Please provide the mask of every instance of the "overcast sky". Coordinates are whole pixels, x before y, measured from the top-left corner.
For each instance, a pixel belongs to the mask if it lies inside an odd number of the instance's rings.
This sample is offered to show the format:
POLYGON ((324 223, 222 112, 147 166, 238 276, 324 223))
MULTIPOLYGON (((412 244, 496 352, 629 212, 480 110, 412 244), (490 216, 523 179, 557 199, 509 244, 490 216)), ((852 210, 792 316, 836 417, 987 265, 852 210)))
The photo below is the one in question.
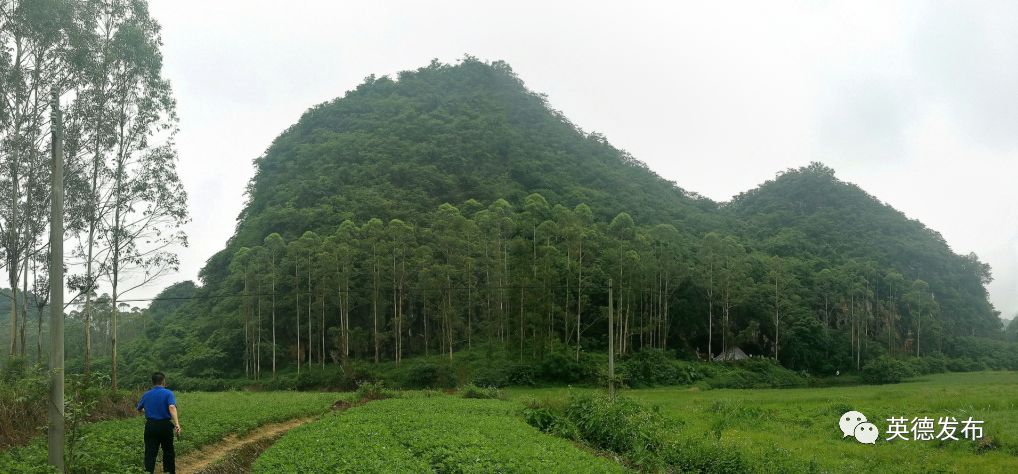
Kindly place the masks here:
POLYGON ((773 177, 777 171, 822 160, 845 179, 941 233, 956 253, 975 252, 993 267, 992 300, 1007 318, 1018 311, 1018 2, 682 2, 602 5, 594 2, 421 2, 304 2, 151 0, 152 15, 163 25, 165 72, 175 89, 180 119, 180 171, 189 196, 193 221, 186 228, 192 245, 181 252, 181 272, 129 297, 152 297, 163 285, 196 277, 205 260, 221 248, 233 232, 254 159, 308 107, 344 94, 369 74, 382 75, 425 66, 433 57, 451 63, 467 53, 485 60, 506 60, 532 90, 548 94, 551 104, 586 131, 598 131, 678 185, 722 202, 773 177))

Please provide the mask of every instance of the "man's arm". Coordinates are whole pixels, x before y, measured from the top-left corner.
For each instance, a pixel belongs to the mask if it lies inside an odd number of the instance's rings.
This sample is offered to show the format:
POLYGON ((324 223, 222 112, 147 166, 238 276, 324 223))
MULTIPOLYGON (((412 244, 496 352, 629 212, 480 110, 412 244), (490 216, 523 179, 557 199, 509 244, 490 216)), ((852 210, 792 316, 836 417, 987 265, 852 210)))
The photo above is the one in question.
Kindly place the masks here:
POLYGON ((170 404, 168 407, 170 413, 175 427, 175 431, 179 434, 181 430, 176 407, 174 404, 170 404))

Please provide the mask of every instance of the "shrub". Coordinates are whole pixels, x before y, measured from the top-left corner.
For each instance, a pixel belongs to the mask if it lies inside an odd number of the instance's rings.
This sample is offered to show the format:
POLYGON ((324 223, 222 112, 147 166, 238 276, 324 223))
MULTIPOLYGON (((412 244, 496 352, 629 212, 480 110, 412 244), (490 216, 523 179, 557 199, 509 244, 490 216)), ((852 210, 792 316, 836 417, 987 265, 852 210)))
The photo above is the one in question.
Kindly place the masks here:
POLYGON ((454 388, 457 384, 457 378, 451 366, 447 364, 425 363, 412 364, 406 368, 402 378, 400 381, 402 386, 408 388, 454 388))
POLYGON ((738 473, 752 472, 751 466, 740 452, 726 447, 720 441, 695 438, 691 438, 672 442, 662 450, 663 461, 676 472, 738 473))
POLYGON ((363 382, 359 384, 355 393, 357 398, 361 400, 377 400, 389 398, 395 398, 398 394, 395 392, 386 388, 384 383, 379 381, 380 382, 363 382))
POLYGON ((978 361, 969 357, 965 356, 948 360, 947 365, 948 369, 955 372, 969 372, 985 370, 986 369, 985 365, 978 361))
POLYGON ((862 369, 862 378, 866 383, 881 384, 898 383, 915 375, 912 367, 904 361, 885 356, 881 356, 868 362, 862 369))
POLYGON ((619 371, 627 385, 634 387, 645 387, 661 385, 670 385, 691 383, 686 373, 681 370, 679 365, 665 351, 658 349, 645 349, 634 354, 622 362, 619 367, 619 371))
POLYGON ((552 434, 569 440, 578 441, 582 439, 579 430, 573 422, 567 418, 559 411, 554 410, 547 407, 537 406, 527 406, 522 412, 522 416, 527 423, 544 432, 552 434))
POLYGON ((471 383, 464 386, 458 390, 463 398, 484 399, 504 399, 505 395, 502 391, 495 387, 481 387, 471 383))
POLYGON ((506 381, 508 385, 525 386, 530 386, 535 385, 535 381, 537 377, 533 366, 525 364, 513 364, 508 368, 506 381))
POLYGON ((534 378, 542 381, 571 384, 580 383, 595 383, 599 367, 585 354, 577 361, 574 355, 561 352, 555 352, 546 356, 534 369, 534 378))
POLYGON ((623 396, 612 397, 603 393, 591 396, 584 396, 573 398, 565 411, 567 417, 577 428, 582 439, 596 448, 615 452, 625 457, 632 463, 642 468, 653 470, 660 461, 658 453, 663 446, 663 435, 664 419, 643 407, 633 400, 623 396))

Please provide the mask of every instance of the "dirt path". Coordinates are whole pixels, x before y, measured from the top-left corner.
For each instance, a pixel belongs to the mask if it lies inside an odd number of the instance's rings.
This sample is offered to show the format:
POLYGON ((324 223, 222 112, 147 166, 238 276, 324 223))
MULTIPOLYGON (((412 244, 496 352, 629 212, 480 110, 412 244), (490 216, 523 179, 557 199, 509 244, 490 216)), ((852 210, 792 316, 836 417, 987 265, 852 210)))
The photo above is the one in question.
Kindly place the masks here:
POLYGON ((315 417, 310 417, 291 420, 284 422, 264 425, 242 436, 229 435, 220 442, 209 445, 197 451, 177 459, 177 472, 183 474, 201 473, 233 453, 255 444, 271 444, 271 440, 280 437, 289 430, 315 419, 315 417))

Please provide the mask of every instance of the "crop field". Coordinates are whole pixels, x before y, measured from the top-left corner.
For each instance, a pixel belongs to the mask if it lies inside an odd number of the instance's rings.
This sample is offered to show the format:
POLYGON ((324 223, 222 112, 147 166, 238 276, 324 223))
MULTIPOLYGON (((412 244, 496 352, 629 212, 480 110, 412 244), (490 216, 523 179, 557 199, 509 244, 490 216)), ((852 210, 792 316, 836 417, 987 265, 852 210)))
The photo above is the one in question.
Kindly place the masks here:
MULTIPOLYGON (((763 464, 767 456, 781 455, 801 461, 812 470, 823 472, 1018 472, 1018 372, 978 372, 930 375, 914 381, 892 385, 789 389, 696 390, 687 387, 626 390, 624 394, 676 420, 683 436, 719 439, 725 446, 743 453, 751 464, 763 464), (953 417, 960 420, 970 418, 983 421, 984 436, 981 440, 915 441, 909 432, 907 440, 885 441, 889 418, 924 418, 953 417), (850 410, 860 411, 880 429, 881 435, 874 445, 863 444, 850 437, 844 437, 838 425, 839 416, 850 410)), ((557 388, 553 389, 515 389, 510 392, 513 399, 561 399, 590 390, 557 388)))
POLYGON ((334 412, 317 421, 291 431, 261 455, 254 465, 254 471, 261 473, 292 472, 429 472, 462 473, 515 472, 534 473, 573 472, 595 473, 624 471, 618 464, 580 449, 569 441, 542 433, 525 423, 518 415, 519 405, 499 400, 480 400, 436 396, 380 400, 342 412, 334 412))
MULTIPOLYGON (((809 472, 1016 472, 1018 453, 1018 372, 980 372, 931 375, 902 384, 784 389, 735 389, 701 390, 689 386, 621 391, 624 396, 649 409, 649 419, 666 420, 669 442, 696 439, 707 441, 693 446, 718 446, 741 455, 741 471, 772 472, 778 466, 809 472), (984 421, 981 440, 928 440, 885 440, 889 418, 951 417, 984 421), (874 446, 843 435, 837 423, 842 414, 851 410, 862 412, 881 432, 874 446)), ((353 400, 354 394, 291 392, 235 392, 178 394, 185 436, 177 442, 178 454, 184 456, 231 435, 244 435, 267 423, 322 416, 286 433, 259 455, 250 469, 260 473, 289 472, 622 472, 641 467, 585 445, 584 441, 543 433, 525 421, 524 408, 537 402, 564 405, 571 397, 595 392, 584 388, 511 388, 509 400, 468 399, 428 392, 390 392, 399 397, 374 401, 342 411, 329 411, 336 399, 353 400)), ((88 424, 77 433, 71 472, 142 472, 141 417, 88 424)), ((36 439, 31 445, 0 452, 0 472, 46 473, 45 439, 36 439)), ((611 437, 623 436, 624 430, 609 427, 611 437)), ((685 451, 685 455, 709 457, 713 454, 685 451)))
MULTIPOLYGON (((341 395, 334 393, 269 392, 264 393, 234 392, 177 394, 183 435, 175 444, 178 456, 218 441, 228 434, 244 434, 264 424, 325 413, 341 395)), ((119 473, 142 472, 143 447, 142 438, 144 419, 138 417, 95 423, 83 427, 77 444, 72 450, 72 472, 104 472, 119 473)), ((0 452, 0 473, 51 473, 46 466, 47 455, 44 438, 23 447, 0 452)))

